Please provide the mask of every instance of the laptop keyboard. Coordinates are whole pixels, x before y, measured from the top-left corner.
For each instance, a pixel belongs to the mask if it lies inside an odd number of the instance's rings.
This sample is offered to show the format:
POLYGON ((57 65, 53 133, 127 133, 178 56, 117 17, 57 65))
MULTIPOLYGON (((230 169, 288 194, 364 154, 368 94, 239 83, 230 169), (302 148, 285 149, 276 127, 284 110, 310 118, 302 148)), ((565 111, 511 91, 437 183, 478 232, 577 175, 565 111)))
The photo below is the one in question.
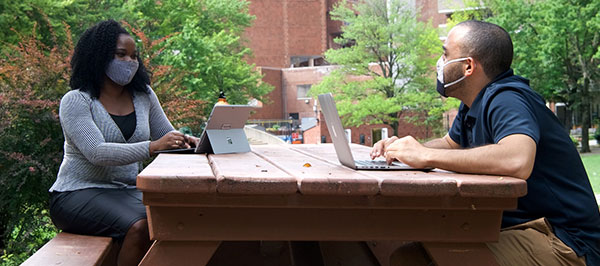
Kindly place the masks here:
POLYGON ((397 167, 399 166, 402 167, 406 167, 407 165, 403 163, 397 162, 393 162, 392 165, 388 165, 386 161, 380 160, 355 160, 355 164, 359 167, 364 168, 364 167, 371 168, 377 168, 381 169, 397 167))

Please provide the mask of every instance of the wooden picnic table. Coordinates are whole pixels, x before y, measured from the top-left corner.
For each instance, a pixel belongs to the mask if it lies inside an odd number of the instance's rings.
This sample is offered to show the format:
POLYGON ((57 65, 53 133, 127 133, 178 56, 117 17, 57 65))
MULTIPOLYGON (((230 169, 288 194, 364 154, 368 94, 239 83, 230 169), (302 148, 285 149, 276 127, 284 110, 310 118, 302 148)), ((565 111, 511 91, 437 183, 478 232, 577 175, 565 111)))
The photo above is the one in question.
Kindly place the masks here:
MULTIPOLYGON (((331 144, 299 145, 254 145, 250 153, 213 155, 197 154, 161 154, 138 175, 137 186, 143 193, 143 201, 147 206, 150 235, 155 242, 140 265, 205 265, 222 241, 272 240, 277 241, 368 241, 373 244, 379 241, 421 241, 437 265, 494 265, 493 256, 484 243, 497 241, 503 210, 516 208, 517 198, 526 194, 526 182, 512 177, 459 174, 440 170, 426 171, 358 171, 340 165, 331 144)), ((371 148, 354 144, 350 147, 356 159, 367 159, 371 148)), ((380 260, 382 255, 380 251, 374 251, 380 260)))

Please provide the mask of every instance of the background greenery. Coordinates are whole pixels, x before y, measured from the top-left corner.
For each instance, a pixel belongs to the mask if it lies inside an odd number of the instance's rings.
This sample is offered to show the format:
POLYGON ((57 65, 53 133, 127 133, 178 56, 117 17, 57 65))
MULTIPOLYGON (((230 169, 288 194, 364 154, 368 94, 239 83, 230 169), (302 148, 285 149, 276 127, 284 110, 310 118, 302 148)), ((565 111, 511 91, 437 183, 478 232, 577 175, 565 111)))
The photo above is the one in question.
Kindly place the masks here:
POLYGON ((330 13, 333 20, 343 21, 342 35, 334 41, 344 47, 340 49, 329 49, 325 54, 326 60, 332 64, 340 66, 324 78, 322 82, 311 88, 310 94, 314 96, 323 93, 331 92, 335 98, 338 110, 345 126, 359 126, 363 124, 375 124, 382 123, 389 124, 398 133, 398 120, 404 112, 408 112, 412 123, 423 124, 431 128, 438 129, 437 135, 442 135, 442 113, 452 107, 458 107, 458 102, 452 99, 444 101, 435 90, 436 76, 432 69, 442 52, 442 43, 439 39, 438 33, 433 27, 431 21, 424 22, 419 20, 419 12, 401 0, 364 0, 349 6, 347 1, 342 1, 336 4, 330 13))
POLYGON ((246 57, 252 56, 241 37, 243 31, 255 18, 248 13, 248 2, 243 0, 101 0, 95 1, 73 0, 0 0, 0 115, 0 265, 18 265, 57 233, 48 216, 48 189, 54 181, 62 158, 63 135, 58 119, 58 105, 61 97, 68 89, 69 63, 74 44, 84 30, 102 20, 111 18, 121 22, 134 36, 145 64, 152 74, 152 84, 169 118, 176 128, 187 126, 193 132, 199 132, 203 121, 221 91, 225 91, 230 103, 244 104, 253 98, 260 100, 272 89, 268 84, 260 82, 261 74, 245 61, 246 57))
MULTIPOLYGON (((82 32, 99 21, 110 18, 120 21, 135 35, 145 63, 152 72, 152 84, 175 127, 190 126, 195 133, 222 89, 231 103, 245 103, 252 98, 262 100, 271 89, 244 59, 252 55, 240 35, 255 19, 248 12, 248 1, 239 0, 2 0, 0 6, 0 137, 0 265, 18 265, 57 232, 47 214, 48 189, 54 180, 62 157, 62 133, 57 117, 58 101, 68 89, 70 52, 82 32)), ((326 59, 343 66, 318 86, 329 86, 341 93, 335 95, 346 124, 355 125, 366 122, 393 122, 393 118, 406 107, 424 113, 423 123, 440 124, 441 113, 449 106, 456 106, 456 101, 442 101, 434 91, 435 79, 434 64, 440 54, 440 42, 428 23, 415 20, 415 12, 403 7, 401 1, 393 0, 384 9, 381 1, 365 0, 358 16, 343 6, 337 6, 331 16, 346 22, 345 33, 337 42, 342 43, 355 42, 354 48, 327 51, 326 59), (348 82, 344 77, 370 74, 373 79, 365 83, 348 82), (381 70, 378 75, 367 67, 369 62, 377 62, 381 70)), ((587 103, 598 100, 600 72, 599 68, 600 52, 600 0, 552 0, 540 1, 518 0, 484 0, 486 8, 455 12, 448 25, 471 18, 485 19, 499 24, 509 31, 515 44, 515 72, 531 79, 533 87, 547 99, 562 101, 585 114, 587 103)), ((597 177, 598 155, 582 157, 596 193, 600 184, 597 177)), ((584 120, 584 131, 590 123, 584 120)))
POLYGON ((593 189, 595 194, 600 194, 600 154, 595 153, 593 154, 586 154, 582 155, 582 160, 584 164, 593 189))
POLYGON ((566 104, 570 110, 574 110, 578 116, 582 128, 581 152, 589 152, 588 129, 595 123, 590 117, 590 104, 600 101, 600 12, 600 1, 594 0, 553 0, 541 1, 519 0, 486 0, 482 1, 487 8, 474 8, 480 5, 479 1, 466 0, 465 4, 471 8, 461 12, 457 12, 451 16, 464 19, 475 18, 486 20, 499 25, 506 29, 511 36, 514 46, 514 57, 512 66, 516 74, 526 77, 531 80, 531 87, 543 96, 547 101, 562 102, 566 104))

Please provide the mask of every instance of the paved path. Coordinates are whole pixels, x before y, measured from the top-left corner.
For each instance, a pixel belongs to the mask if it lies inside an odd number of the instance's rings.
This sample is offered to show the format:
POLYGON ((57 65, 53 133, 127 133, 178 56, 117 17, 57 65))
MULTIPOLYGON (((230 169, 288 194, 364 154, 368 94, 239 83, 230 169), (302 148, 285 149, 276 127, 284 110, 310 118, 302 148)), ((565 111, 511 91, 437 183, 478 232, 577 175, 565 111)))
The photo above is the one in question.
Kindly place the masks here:
MULTIPOLYGON (((591 152, 589 153, 584 153, 580 155, 582 156, 587 156, 591 155, 600 154, 600 145, 592 145, 590 142, 590 148, 591 152)), ((581 147, 576 148, 579 150, 580 148, 581 147)))

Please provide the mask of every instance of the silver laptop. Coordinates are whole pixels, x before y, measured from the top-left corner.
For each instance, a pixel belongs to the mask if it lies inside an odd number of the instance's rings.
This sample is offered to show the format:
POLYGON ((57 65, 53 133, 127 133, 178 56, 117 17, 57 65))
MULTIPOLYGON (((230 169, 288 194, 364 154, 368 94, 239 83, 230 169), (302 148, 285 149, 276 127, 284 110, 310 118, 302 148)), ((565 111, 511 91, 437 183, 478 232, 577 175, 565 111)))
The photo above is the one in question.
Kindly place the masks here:
POLYGON ((403 163, 395 161, 389 166, 385 160, 354 160, 347 138, 345 133, 332 95, 329 93, 319 95, 318 98, 330 135, 332 139, 337 156, 341 164, 350 168, 361 170, 430 170, 429 168, 425 169, 420 169, 411 167, 403 163))
POLYGON ((243 129, 253 107, 246 105, 215 105, 212 110, 205 128, 200 138, 200 142, 195 148, 183 149, 174 149, 157 151, 157 153, 212 153, 216 154, 235 153, 250 152, 250 147, 247 138, 243 129))

